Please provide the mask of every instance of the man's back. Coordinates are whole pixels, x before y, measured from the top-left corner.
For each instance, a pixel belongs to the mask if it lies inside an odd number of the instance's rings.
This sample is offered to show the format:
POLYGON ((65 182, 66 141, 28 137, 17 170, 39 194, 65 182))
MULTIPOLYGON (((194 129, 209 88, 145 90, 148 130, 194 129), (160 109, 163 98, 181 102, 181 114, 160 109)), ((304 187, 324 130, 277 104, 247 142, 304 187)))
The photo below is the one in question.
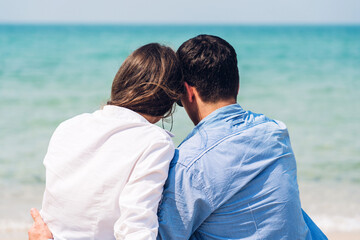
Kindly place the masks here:
POLYGON ((296 165, 287 130, 283 123, 269 119, 263 115, 253 113, 245 111, 236 103, 216 110, 200 122, 180 146, 172 163, 168 179, 165 185, 162 202, 159 209, 159 239, 313 239, 313 234, 319 234, 320 239, 327 239, 312 222, 310 229, 304 219, 300 204, 296 173, 296 165))

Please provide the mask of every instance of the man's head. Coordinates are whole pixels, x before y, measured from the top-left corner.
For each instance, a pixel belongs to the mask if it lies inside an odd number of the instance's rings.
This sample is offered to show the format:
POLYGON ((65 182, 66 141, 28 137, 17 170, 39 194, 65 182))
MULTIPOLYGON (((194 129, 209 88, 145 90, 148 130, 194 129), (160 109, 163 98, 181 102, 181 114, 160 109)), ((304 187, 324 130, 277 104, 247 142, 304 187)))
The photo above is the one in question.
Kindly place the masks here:
POLYGON ((214 103, 220 100, 236 99, 239 86, 239 76, 237 64, 237 57, 234 48, 227 42, 219 37, 208 35, 199 35, 183 43, 177 51, 177 55, 181 63, 185 82, 197 89, 201 98, 205 102, 214 103))
POLYGON ((190 39, 182 44, 177 51, 177 55, 179 59, 183 74, 185 94, 181 97, 181 102, 184 106, 187 113, 195 125, 212 112, 219 108, 235 103, 239 88, 239 76, 237 64, 237 57, 234 48, 227 42, 219 37, 208 35, 200 35, 190 39))

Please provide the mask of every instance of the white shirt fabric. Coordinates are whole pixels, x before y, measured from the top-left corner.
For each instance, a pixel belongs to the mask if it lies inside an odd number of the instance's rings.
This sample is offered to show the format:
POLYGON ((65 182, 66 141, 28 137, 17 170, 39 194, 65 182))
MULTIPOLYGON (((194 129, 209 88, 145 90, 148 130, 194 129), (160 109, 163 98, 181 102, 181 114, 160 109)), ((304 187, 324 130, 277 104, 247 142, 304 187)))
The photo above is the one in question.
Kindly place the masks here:
POLYGON ((91 114, 87 113, 72 118, 60 124, 52 136, 44 162, 46 169, 46 186, 43 201, 41 214, 56 239, 79 240, 99 239, 104 240, 110 239, 143 240, 156 239, 158 226, 157 211, 164 184, 168 174, 169 165, 174 153, 174 148, 171 138, 167 132, 155 125, 148 122, 145 118, 129 109, 109 105, 91 114))

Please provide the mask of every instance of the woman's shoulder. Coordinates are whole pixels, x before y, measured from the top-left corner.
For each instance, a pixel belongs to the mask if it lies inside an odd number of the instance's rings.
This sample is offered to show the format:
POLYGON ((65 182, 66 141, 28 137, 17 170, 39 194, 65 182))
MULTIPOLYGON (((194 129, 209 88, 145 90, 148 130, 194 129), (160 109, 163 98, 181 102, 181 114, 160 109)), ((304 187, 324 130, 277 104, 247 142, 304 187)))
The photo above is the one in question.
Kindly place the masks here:
POLYGON ((69 118, 61 122, 58 126, 58 128, 61 127, 68 127, 72 125, 76 124, 80 122, 84 122, 85 120, 90 118, 92 115, 92 113, 83 113, 76 115, 69 118))
POLYGON ((148 123, 144 123, 138 130, 140 141, 144 140, 148 142, 148 144, 152 145, 156 144, 160 142, 165 143, 172 145, 173 145, 172 137, 174 136, 169 132, 158 126, 154 124, 148 123))

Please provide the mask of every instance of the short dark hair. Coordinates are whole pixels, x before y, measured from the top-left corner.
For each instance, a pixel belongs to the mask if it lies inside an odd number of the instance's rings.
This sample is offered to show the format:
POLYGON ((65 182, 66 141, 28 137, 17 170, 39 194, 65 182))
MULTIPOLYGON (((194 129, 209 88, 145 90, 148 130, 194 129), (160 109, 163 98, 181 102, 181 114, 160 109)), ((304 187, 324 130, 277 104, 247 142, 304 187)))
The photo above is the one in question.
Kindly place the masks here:
POLYGON ((183 88, 182 73, 180 64, 175 52, 171 48, 155 43, 150 43, 139 48, 126 58, 117 73, 113 81, 111 92, 111 99, 106 103, 109 105, 114 105, 127 108, 139 113, 147 114, 153 116, 167 117, 174 111, 174 103, 180 99, 183 88))
POLYGON ((227 42, 219 37, 210 35, 198 35, 182 44, 177 51, 177 55, 180 61, 182 68, 184 80, 186 82, 191 86, 195 87, 199 93, 202 100, 206 102, 215 102, 219 100, 234 98, 236 99, 239 85, 239 74, 237 64, 237 57, 234 48, 227 42))

